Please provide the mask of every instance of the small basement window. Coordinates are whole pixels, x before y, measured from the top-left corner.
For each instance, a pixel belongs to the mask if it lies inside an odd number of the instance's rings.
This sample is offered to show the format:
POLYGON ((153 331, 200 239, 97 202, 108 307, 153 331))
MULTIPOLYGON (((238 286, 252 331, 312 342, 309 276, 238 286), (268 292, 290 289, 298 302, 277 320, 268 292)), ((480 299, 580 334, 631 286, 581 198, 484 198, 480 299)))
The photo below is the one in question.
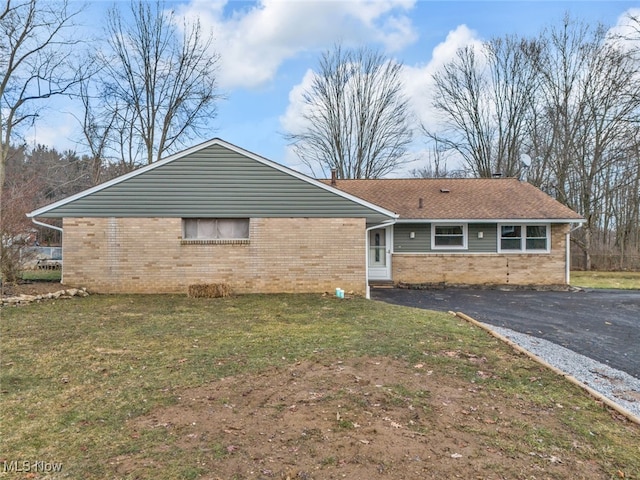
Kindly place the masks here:
POLYGON ((499 252, 507 252, 548 253, 550 250, 550 226, 545 224, 541 225, 499 225, 499 232, 500 235, 499 252))
POLYGON ((249 240, 249 218, 185 218, 182 222, 183 230, 182 235, 182 239, 186 241, 204 241, 249 240))
POLYGON ((432 249, 467 249, 467 224, 433 224, 431 229, 432 235, 432 249))

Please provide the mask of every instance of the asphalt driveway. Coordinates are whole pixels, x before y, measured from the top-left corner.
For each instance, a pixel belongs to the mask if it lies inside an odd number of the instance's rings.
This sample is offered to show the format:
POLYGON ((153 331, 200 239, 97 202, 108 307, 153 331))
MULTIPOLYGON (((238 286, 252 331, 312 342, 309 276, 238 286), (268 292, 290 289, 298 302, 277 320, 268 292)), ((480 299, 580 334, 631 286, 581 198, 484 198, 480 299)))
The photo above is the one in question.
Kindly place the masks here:
POLYGON ((481 322, 510 329, 544 339, 560 345, 640 379, 640 290, 594 290, 579 292, 519 291, 481 290, 447 288, 441 290, 373 289, 371 293, 373 299, 401 305, 434 310, 463 312, 481 322))

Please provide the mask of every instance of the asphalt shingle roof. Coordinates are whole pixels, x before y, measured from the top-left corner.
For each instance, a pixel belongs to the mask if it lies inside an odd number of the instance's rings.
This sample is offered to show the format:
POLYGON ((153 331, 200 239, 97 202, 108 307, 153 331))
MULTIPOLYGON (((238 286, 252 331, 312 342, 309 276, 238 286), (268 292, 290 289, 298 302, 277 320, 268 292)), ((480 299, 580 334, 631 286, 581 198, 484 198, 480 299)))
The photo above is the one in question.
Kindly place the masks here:
MULTIPOLYGON (((460 220, 467 219, 490 220, 508 219, 521 220, 529 219, 568 220, 581 220, 581 216, 532 185, 514 178, 504 178, 476 179, 386 179, 364 180, 337 180, 334 187, 350 194, 399 214, 401 219, 452 219, 460 220)), ((322 180, 329 185, 331 180, 322 180)))

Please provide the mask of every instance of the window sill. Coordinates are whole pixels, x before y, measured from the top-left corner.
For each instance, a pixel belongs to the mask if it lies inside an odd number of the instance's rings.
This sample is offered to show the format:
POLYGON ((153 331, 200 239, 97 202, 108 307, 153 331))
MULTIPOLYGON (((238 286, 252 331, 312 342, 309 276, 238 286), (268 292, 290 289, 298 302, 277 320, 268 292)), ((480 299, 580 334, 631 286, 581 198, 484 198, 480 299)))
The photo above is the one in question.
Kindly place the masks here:
POLYGON ((181 239, 180 244, 183 245, 248 245, 251 241, 248 239, 211 239, 207 240, 191 239, 181 239))
POLYGON ((498 252, 499 254, 516 255, 531 255, 548 254, 552 252, 549 250, 499 250, 498 252))

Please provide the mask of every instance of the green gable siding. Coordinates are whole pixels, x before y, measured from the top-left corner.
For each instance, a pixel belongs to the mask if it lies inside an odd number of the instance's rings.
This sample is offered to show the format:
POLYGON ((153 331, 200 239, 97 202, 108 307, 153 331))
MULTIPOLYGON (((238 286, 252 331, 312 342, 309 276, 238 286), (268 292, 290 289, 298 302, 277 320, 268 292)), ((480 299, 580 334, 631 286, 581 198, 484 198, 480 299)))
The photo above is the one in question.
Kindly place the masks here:
POLYGON ((439 249, 436 251, 431 250, 431 224, 419 223, 396 223, 394 226, 394 233, 393 240, 395 253, 427 253, 431 252, 438 253, 497 253, 497 224, 493 223, 480 223, 476 224, 472 223, 468 224, 468 250, 451 250, 439 249), (409 234, 415 231, 415 238, 411 239, 409 234), (478 238, 478 232, 482 232, 483 238, 478 238))
POLYGON ((430 224, 420 223, 412 224, 398 223, 394 225, 394 231, 393 240, 395 253, 425 253, 431 251, 430 224), (415 233, 415 238, 411 239, 410 235, 411 231, 415 233))
POLYGON ((371 209, 220 145, 214 144, 82 197, 44 213, 42 217, 317 217, 334 218, 363 217, 373 222, 387 220, 386 216, 371 209))
POLYGON ((475 253, 497 253, 497 224, 493 223, 485 223, 481 224, 468 224, 468 233, 469 237, 468 242, 468 251, 475 253), (483 237, 482 239, 478 238, 478 233, 482 231, 483 237))

